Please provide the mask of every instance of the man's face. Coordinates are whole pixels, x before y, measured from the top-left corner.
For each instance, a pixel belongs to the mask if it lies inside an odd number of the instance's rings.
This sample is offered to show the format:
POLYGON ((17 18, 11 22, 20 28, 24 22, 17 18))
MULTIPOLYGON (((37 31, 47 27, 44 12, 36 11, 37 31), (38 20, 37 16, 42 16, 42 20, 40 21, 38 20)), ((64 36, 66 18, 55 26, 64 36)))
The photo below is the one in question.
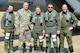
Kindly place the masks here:
POLYGON ((8 9, 9 12, 12 12, 13 10, 13 6, 9 6, 8 9))
POLYGON ((63 12, 67 12, 68 8, 66 4, 65 4, 63 5, 62 6, 62 10, 63 12))
POLYGON ((53 5, 48 5, 48 11, 52 11, 53 9, 53 5))
POLYGON ((38 6, 35 10, 36 12, 36 14, 40 14, 41 10, 38 6))
POLYGON ((28 3, 24 3, 23 6, 24 9, 27 10, 29 6, 29 4, 28 3))

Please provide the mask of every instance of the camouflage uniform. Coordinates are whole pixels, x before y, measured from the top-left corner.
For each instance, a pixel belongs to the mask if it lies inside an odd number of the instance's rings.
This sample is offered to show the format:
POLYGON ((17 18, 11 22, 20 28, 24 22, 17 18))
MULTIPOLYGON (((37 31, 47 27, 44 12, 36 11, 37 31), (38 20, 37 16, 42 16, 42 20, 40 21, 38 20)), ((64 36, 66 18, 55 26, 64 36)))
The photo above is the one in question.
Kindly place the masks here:
POLYGON ((28 50, 30 48, 31 40, 31 31, 30 33, 31 25, 30 19, 31 17, 31 12, 28 8, 28 10, 26 10, 23 8, 19 10, 18 11, 16 15, 15 22, 16 31, 17 30, 19 29, 21 31, 19 37, 19 42, 20 40, 19 47, 20 51, 22 48, 23 43, 26 43, 26 49, 28 50))
POLYGON ((34 47, 35 51, 40 50, 42 50, 43 42, 43 37, 42 32, 44 28, 43 22, 44 18, 44 13, 42 12, 38 15, 37 16, 36 12, 34 12, 32 18, 32 22, 34 26, 33 29, 33 33, 34 43, 34 47), (39 46, 37 45, 37 41, 39 38, 39 46))
POLYGON ((11 52, 12 50, 13 52, 13 44, 14 32, 14 19, 15 17, 13 12, 11 12, 11 13, 7 10, 3 17, 2 16, 1 23, 1 28, 5 30, 5 46, 4 47, 5 51, 9 52, 8 51, 8 46, 11 52), (10 33, 8 37, 6 34, 10 33))
POLYGON ((50 51, 51 43, 51 37, 54 45, 54 52, 56 53, 60 52, 56 50, 58 50, 58 46, 56 36, 57 38, 56 31, 59 30, 60 26, 59 23, 60 25, 59 21, 60 21, 57 17, 58 13, 54 10, 53 11, 49 13, 48 10, 45 14, 45 20, 46 32, 46 40, 47 38, 46 42, 48 49, 47 48, 47 53, 51 52, 50 51))
POLYGON ((64 50, 64 37, 68 38, 67 39, 67 40, 69 47, 69 51, 72 52, 73 52, 73 48, 72 39, 72 31, 69 31, 68 28, 71 27, 75 27, 77 23, 77 19, 74 14, 68 11, 66 13, 62 12, 59 13, 59 15, 61 22, 61 29, 60 42, 60 52, 63 52, 64 50))

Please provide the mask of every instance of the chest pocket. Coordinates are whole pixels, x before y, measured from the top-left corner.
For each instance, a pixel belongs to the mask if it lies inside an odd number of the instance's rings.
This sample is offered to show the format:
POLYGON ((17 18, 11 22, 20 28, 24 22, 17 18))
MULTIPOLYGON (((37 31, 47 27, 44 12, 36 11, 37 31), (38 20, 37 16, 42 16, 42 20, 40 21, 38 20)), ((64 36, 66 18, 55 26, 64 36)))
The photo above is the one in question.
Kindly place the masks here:
POLYGON ((6 12, 5 21, 4 19, 5 23, 4 21, 5 27, 5 28, 9 29, 13 29, 14 28, 13 17, 14 19, 13 14, 8 14, 10 13, 6 12))
POLYGON ((60 20, 62 20, 63 16, 66 20, 70 20, 71 18, 71 13, 69 12, 66 13, 68 14, 62 14, 62 12, 58 15, 60 16, 60 20))
POLYGON ((44 19, 43 15, 38 16, 35 14, 34 13, 32 20, 33 23, 43 23, 43 17, 44 19))
POLYGON ((21 12, 20 15, 20 20, 22 23, 26 23, 30 22, 30 21, 31 14, 30 13, 25 11, 26 12, 21 12))
POLYGON ((45 20, 46 26, 52 26, 56 25, 56 13, 54 12, 53 11, 50 17, 48 11, 45 15, 45 20))

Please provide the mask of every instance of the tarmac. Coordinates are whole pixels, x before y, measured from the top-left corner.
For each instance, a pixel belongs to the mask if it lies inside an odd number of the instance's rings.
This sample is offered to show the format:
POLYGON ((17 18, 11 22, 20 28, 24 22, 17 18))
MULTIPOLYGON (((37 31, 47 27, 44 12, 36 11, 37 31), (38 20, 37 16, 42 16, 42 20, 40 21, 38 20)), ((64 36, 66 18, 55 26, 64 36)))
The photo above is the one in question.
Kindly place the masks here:
MULTIPOLYGON (((73 45, 74 49, 74 53, 80 53, 80 35, 74 35, 73 37, 72 35, 73 45)), ((5 53, 4 48, 4 35, 1 31, 1 17, 3 16, 4 12, 0 12, 0 53, 5 53)), ((14 45, 13 43, 14 49, 13 48, 14 52, 15 53, 19 53, 18 47, 19 43, 18 35, 15 35, 14 38, 14 45)), ((65 53, 68 53, 68 46, 66 38, 64 40, 64 44, 65 50, 64 48, 65 53)), ((31 45, 33 46, 34 45, 33 42, 34 41, 32 37, 31 40, 31 45)), ((45 48, 46 43, 45 45, 45 38, 44 41, 43 45, 45 48)), ((51 48, 53 48, 54 47, 52 42, 51 44, 51 48)), ((78 25, 80 26, 80 21, 78 21, 78 25)), ((58 44, 59 42, 59 38, 57 36, 58 44)), ((31 53, 34 53, 34 51, 33 49, 31 53)), ((53 51, 53 49, 51 49, 52 51, 53 51)), ((52 52, 50 52, 52 53, 54 52, 52 52)), ((16 12, 15 13, 16 15, 16 12)))

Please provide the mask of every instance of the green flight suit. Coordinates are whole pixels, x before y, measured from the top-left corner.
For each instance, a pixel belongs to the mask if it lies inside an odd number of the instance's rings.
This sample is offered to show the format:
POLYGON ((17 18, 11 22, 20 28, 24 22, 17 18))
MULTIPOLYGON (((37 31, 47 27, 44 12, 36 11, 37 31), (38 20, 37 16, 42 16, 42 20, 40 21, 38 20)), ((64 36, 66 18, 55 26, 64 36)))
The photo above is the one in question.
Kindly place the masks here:
POLYGON ((33 32, 34 44, 34 49, 37 50, 41 50, 41 49, 43 45, 43 39, 42 31, 44 28, 43 23, 44 17, 44 13, 42 11, 38 16, 34 11, 32 18, 32 22, 34 26, 33 27, 33 32), (39 39, 39 46, 37 46, 37 40, 39 39), (40 39, 41 36, 42 38, 40 39))
POLYGON ((8 9, 2 18, 1 21, 1 28, 5 30, 5 45, 4 47, 5 51, 9 52, 8 51, 8 46, 9 48, 9 49, 13 51, 13 44, 14 32, 14 27, 15 29, 14 24, 14 19, 15 17, 13 12, 9 12, 8 9), (8 37, 6 37, 7 32, 8 33, 10 33, 10 36, 8 37))
POLYGON ((59 30, 60 24, 59 26, 60 22, 59 24, 60 21, 57 16, 58 14, 54 9, 52 12, 48 12, 48 10, 45 14, 45 21, 46 33, 46 40, 47 38, 46 42, 47 46, 45 47, 48 47, 47 52, 48 53, 50 52, 51 43, 51 39, 52 39, 54 46, 54 52, 56 53, 60 52, 56 50, 58 50, 58 48, 57 40, 56 36, 57 38, 56 31, 59 30))
POLYGON ((60 46, 59 44, 60 48, 60 52, 63 52, 64 50, 64 37, 66 37, 69 47, 69 51, 72 52, 73 52, 73 48, 72 39, 72 31, 69 31, 68 28, 71 27, 75 27, 76 26, 78 21, 77 20, 77 19, 74 14, 68 11, 66 13, 60 12, 59 15, 61 22, 61 29, 60 42, 60 46))

